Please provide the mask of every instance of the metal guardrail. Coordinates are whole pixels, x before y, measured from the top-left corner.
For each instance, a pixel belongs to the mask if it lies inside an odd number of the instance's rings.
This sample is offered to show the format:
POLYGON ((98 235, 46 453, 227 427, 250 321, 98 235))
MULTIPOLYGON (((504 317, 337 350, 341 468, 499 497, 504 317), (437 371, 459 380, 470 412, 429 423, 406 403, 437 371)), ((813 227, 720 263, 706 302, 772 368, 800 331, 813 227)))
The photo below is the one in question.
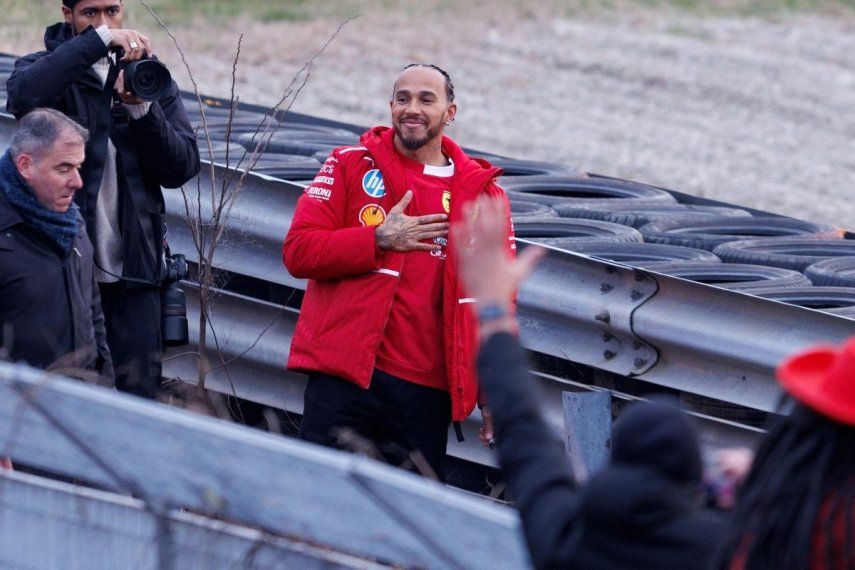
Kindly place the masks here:
MULTIPOLYGON (((172 523, 179 508, 252 528, 292 541, 395 567, 451 568, 530 567, 515 511, 366 458, 262 432, 108 390, 53 376, 24 366, 0 363, 0 453, 28 466, 95 485, 108 491, 137 497, 160 524, 157 557, 159 568, 172 568, 179 535, 172 523)), ((12 526, 23 524, 23 498, 0 497, 12 526)), ((64 525, 57 516, 68 504, 65 496, 55 505, 44 505, 49 524, 64 525)), ((10 544, 10 551, 30 562, 38 556, 24 551, 30 543, 10 544)), ((21 536, 4 524, 0 537, 21 536)), ((89 531, 80 530, 78 535, 63 537, 63 541, 77 541, 89 531)), ((151 535, 150 521, 142 521, 141 533, 151 535)), ((41 535, 27 535, 42 548, 41 535)), ((115 514, 120 524, 133 514, 115 514)))
MULTIPOLYGON (((22 569, 85 568, 91 570, 139 569, 145 570, 164 569, 158 558, 163 529, 143 502, 138 499, 20 473, 0 472, 0 567, 22 569)), ((324 569, 334 568, 377 569, 390 566, 358 557, 203 516, 174 510, 168 517, 169 529, 170 566, 177 569, 202 568, 214 570, 279 568, 324 569)))
MULTIPOLYGON (((206 388, 298 414, 302 414, 305 379, 303 375, 287 371, 284 366, 298 314, 296 310, 225 291, 218 291, 210 313, 212 330, 216 330, 220 340, 220 352, 211 343, 208 347, 208 360, 215 369, 206 377, 206 388), (231 363, 226 367, 221 366, 221 359, 231 363)), ((197 291, 191 284, 186 284, 191 345, 172 350, 164 364, 164 374, 191 383, 196 383, 197 369, 193 353, 198 350, 199 305, 197 291)), ((562 392, 596 390, 596 387, 534 371, 534 377, 544 392, 544 415, 559 434, 563 429, 562 392)), ((748 445, 761 430, 707 416, 697 415, 707 449, 738 445, 748 445)), ((458 442, 454 436, 449 438, 448 454, 484 465, 498 466, 495 453, 483 447, 477 439, 477 431, 482 422, 478 410, 463 425, 466 441, 458 442)), ((524 324, 529 317, 521 317, 524 324)))
MULTIPOLYGON (((551 251, 520 290, 518 306, 523 344, 529 349, 692 394, 696 394, 763 411, 774 411, 779 395, 773 367, 789 353, 820 342, 838 343, 855 334, 855 321, 673 277, 547 247, 551 251)), ((224 246, 213 262, 216 267, 281 285, 304 289, 305 283, 290 276, 281 263, 281 246, 302 187, 294 183, 269 181, 252 175, 244 192, 237 200, 228 223, 224 246)), ((193 258, 192 241, 184 217, 184 202, 178 191, 166 192, 172 248, 193 258)), ((280 363, 284 363, 286 350, 282 346, 280 363)), ((517 240, 520 245, 536 246, 525 240, 517 240)))
MULTIPOLYGON (((855 320, 783 304, 560 250, 553 249, 520 291, 518 306, 523 344, 532 351, 590 366, 688 394, 702 396, 766 412, 774 410, 780 394, 774 379, 774 365, 791 352, 822 342, 838 343, 855 334, 855 320)), ((281 247, 303 185, 251 174, 230 215, 224 239, 213 262, 217 268, 282 286, 305 290, 305 281, 293 278, 281 264, 281 247)), ((254 350, 231 364, 233 383, 228 392, 265 404, 301 412, 301 377, 283 371, 291 334, 281 334, 275 343, 260 342, 266 351, 261 359, 254 350)), ((229 314, 216 320, 221 337, 241 336, 280 309, 247 299, 242 309, 229 302, 220 304, 229 314)), ((164 190, 172 250, 195 260, 192 238, 186 222, 185 202, 179 190, 164 190)), ((471 445, 451 445, 449 453, 494 466, 493 456, 471 445)), ((195 184, 200 183, 203 197, 209 187, 209 170, 204 168, 199 178, 186 185, 192 217, 196 215, 195 184)), ((192 361, 167 362, 165 372, 186 379, 195 377, 192 361)), ((202 219, 210 214, 210 199, 201 199, 202 219)), ((210 387, 227 392, 215 374, 210 387)), ((8 125, 8 117, 0 123, 0 137, 8 125)), ((468 425, 467 432, 474 434, 474 425, 468 425)), ((525 240, 518 240, 519 245, 530 246, 525 240)), ((217 166, 218 177, 225 171, 217 166)))
POLYGON ((520 290, 518 302, 522 341, 529 349, 589 365, 665 387, 767 412, 775 410, 781 393, 774 376, 775 366, 790 353, 818 343, 840 343, 855 333, 855 321, 662 274, 598 260, 544 246, 551 251, 520 290))

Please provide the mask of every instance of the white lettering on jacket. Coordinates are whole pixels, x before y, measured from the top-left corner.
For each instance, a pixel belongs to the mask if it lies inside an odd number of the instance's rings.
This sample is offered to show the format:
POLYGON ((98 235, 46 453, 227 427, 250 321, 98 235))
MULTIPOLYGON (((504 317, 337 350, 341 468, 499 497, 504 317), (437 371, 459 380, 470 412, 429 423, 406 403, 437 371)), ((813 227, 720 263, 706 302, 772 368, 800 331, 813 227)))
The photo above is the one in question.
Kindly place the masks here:
POLYGON ((306 195, 312 198, 320 200, 327 201, 331 198, 332 193, 331 189, 314 186, 309 186, 305 191, 306 195))

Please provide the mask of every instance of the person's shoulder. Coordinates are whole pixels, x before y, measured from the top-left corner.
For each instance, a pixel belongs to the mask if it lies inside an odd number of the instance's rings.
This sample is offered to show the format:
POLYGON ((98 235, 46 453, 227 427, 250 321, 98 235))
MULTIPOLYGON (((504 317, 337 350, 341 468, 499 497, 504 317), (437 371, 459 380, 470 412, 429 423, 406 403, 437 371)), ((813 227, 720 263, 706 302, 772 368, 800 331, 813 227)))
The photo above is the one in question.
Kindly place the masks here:
POLYGON ((339 165, 343 168, 351 172, 361 168, 367 167, 374 162, 370 152, 366 147, 360 144, 354 144, 352 145, 346 145, 335 148, 330 154, 325 163, 327 165, 339 165))
POLYGON ((360 144, 355 144, 351 145, 346 145, 335 148, 330 156, 334 156, 340 160, 346 160, 350 161, 355 160, 360 160, 362 157, 371 155, 370 154, 369 150, 364 146, 360 144))
POLYGON ((38 51, 27 54, 20 57, 15 60, 15 67, 18 67, 19 65, 32 63, 49 55, 51 51, 45 50, 38 51))

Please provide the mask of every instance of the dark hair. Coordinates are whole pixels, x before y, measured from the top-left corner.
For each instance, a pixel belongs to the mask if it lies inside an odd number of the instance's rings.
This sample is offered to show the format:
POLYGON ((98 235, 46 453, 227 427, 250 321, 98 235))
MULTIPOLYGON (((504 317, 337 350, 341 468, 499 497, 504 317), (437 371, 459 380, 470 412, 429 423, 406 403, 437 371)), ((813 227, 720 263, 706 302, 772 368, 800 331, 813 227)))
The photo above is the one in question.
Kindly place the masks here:
POLYGON ((454 102, 454 85, 448 73, 441 68, 433 64, 425 63, 410 63, 402 69, 402 72, 413 67, 422 67, 432 69, 440 73, 443 77, 445 81, 446 92, 446 96, 449 103, 454 102))
MULTIPOLYGON (((62 0, 62 4, 66 7, 73 10, 76 5, 83 0, 62 0)), ((121 2, 122 4, 122 0, 118 0, 120 4, 121 2)))
POLYGON ((727 569, 735 558, 744 561, 744 568, 851 568, 855 555, 855 545, 852 540, 855 520, 855 428, 829 419, 797 403, 790 416, 778 418, 760 446, 750 474, 744 485, 720 550, 716 566, 727 569))
POLYGON ((32 111, 20 120, 11 138, 9 148, 10 155, 14 159, 23 154, 27 154, 39 160, 54 144, 60 136, 66 133, 78 134, 84 144, 88 141, 88 131, 84 128, 60 112, 50 108, 41 108, 32 111))

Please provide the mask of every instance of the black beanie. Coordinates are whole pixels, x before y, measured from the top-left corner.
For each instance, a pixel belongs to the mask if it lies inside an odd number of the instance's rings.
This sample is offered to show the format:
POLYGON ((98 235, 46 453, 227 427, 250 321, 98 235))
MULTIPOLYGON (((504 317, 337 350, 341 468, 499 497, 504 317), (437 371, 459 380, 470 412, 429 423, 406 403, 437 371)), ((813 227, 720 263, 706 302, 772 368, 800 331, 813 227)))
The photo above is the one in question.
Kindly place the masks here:
POLYGON ((655 468, 675 481, 697 483, 702 479, 702 463, 698 435, 690 417, 673 404, 660 401, 635 403, 621 415, 614 426, 612 444, 612 462, 616 464, 647 466, 655 468))
POLYGON ((62 0, 63 5, 70 9, 72 9, 82 0, 62 0))

